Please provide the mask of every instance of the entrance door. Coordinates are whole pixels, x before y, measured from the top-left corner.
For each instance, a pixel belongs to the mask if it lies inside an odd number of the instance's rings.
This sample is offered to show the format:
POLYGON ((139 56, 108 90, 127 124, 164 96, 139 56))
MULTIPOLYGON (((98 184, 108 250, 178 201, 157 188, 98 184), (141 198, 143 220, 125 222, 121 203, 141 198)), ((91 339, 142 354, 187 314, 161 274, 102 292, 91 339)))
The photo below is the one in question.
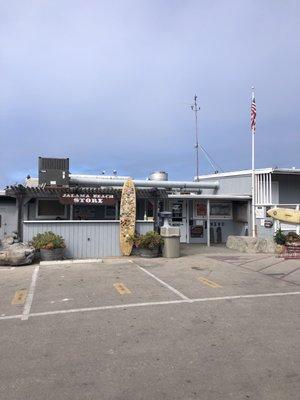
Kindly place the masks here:
POLYGON ((180 242, 182 243, 186 243, 187 241, 187 225, 188 227, 187 220, 187 202, 186 200, 182 200, 178 199, 180 200, 171 200, 170 203, 170 210, 172 213, 172 222, 173 226, 179 226, 180 228, 180 242))
POLYGON ((7 236, 10 236, 17 228, 16 212, 16 208, 14 204, 10 204, 5 206, 0 206, 0 240, 7 236))

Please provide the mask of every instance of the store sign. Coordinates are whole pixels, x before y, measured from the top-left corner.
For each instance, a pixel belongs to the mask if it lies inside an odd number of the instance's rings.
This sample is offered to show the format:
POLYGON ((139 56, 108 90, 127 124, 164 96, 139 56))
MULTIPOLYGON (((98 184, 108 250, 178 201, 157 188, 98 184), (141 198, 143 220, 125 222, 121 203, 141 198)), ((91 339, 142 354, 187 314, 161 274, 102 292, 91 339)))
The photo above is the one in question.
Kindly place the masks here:
POLYGON ((82 194, 66 193, 59 197, 59 199, 60 203, 68 205, 114 205, 116 201, 113 194, 82 194))

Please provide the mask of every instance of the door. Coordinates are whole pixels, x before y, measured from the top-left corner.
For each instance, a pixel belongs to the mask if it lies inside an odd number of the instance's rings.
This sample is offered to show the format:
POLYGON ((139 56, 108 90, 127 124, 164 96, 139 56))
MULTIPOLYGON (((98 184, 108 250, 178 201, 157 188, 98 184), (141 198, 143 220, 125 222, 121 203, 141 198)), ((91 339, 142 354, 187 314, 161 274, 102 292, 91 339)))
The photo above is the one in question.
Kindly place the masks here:
POLYGON ((4 238, 6 236, 10 236, 17 228, 16 208, 14 204, 10 204, 12 205, 0 206, 0 240, 4 238))
POLYGON ((187 201, 178 199, 179 200, 171 200, 170 203, 170 210, 172 213, 172 222, 173 226, 179 226, 180 228, 180 242, 183 243, 187 243, 187 201))
POLYGON ((277 205, 279 204, 279 182, 276 181, 272 181, 272 204, 277 205))

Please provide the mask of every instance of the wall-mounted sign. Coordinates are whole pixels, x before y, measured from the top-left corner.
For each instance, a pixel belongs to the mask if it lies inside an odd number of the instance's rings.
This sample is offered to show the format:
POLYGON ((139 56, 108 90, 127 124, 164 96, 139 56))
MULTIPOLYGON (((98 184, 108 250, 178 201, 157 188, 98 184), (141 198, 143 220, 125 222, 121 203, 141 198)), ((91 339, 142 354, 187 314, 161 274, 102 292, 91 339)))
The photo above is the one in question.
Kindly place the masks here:
POLYGON ((194 212, 195 214, 194 216, 197 218, 206 218, 207 214, 207 206, 206 202, 200 201, 196 201, 195 204, 194 212))
POLYGON ((175 222, 182 222, 183 214, 183 205, 182 200, 181 202, 177 202, 172 204, 172 221, 175 222))
POLYGON ((266 207, 262 206, 257 206, 255 209, 255 214, 257 219, 262 219, 266 218, 266 207))
POLYGON ((284 231, 296 231, 297 227, 297 225, 296 224, 292 224, 282 223, 281 221, 280 225, 280 229, 284 231))
POLYGON ((273 221, 269 220, 265 220, 264 223, 264 227, 267 228, 272 228, 273 226, 273 221))
POLYGON ((60 203, 64 204, 73 205, 77 205, 75 204, 82 205, 114 205, 116 201, 113 194, 82 194, 66 193, 59 197, 59 199, 60 203))
POLYGON ((203 225, 197 226, 192 226, 190 230, 190 234, 192 238, 203 238, 204 229, 203 225))

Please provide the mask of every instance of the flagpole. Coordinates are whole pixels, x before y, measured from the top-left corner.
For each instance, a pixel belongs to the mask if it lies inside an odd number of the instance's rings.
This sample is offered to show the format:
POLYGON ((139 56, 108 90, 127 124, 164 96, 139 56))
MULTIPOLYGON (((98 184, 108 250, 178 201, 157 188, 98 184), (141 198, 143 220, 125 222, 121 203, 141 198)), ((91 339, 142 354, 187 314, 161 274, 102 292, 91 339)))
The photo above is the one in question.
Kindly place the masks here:
MULTIPOLYGON (((255 125, 251 127, 252 143, 252 181, 251 185, 252 191, 252 237, 256 237, 255 222, 256 218, 255 217, 255 125)), ((255 97, 254 90, 254 86, 252 86, 252 104, 255 97)))

